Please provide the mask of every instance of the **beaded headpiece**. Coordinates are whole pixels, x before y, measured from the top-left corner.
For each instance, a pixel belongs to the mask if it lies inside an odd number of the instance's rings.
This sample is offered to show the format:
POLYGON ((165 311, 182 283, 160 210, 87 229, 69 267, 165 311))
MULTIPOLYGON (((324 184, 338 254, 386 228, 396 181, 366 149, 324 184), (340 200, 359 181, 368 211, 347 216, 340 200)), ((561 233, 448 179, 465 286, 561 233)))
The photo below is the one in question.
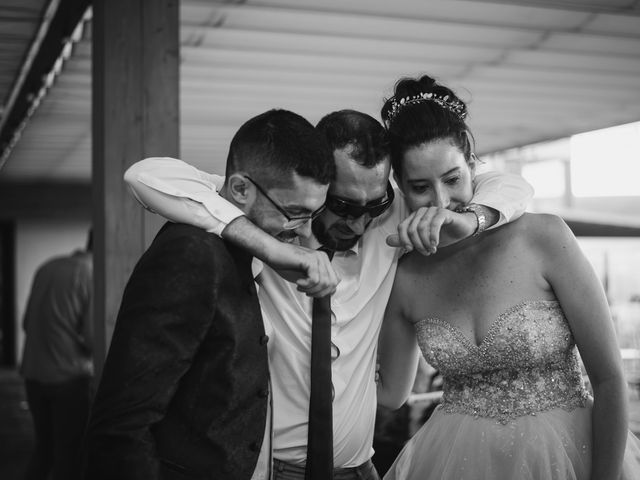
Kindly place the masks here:
POLYGON ((455 114, 463 121, 467 115, 467 112, 465 106, 460 100, 452 99, 447 95, 442 96, 431 92, 427 93, 424 92, 416 95, 404 97, 398 100, 393 96, 391 100, 391 108, 388 114, 387 123, 390 123, 403 107, 411 104, 415 104, 430 101, 435 103, 455 114))

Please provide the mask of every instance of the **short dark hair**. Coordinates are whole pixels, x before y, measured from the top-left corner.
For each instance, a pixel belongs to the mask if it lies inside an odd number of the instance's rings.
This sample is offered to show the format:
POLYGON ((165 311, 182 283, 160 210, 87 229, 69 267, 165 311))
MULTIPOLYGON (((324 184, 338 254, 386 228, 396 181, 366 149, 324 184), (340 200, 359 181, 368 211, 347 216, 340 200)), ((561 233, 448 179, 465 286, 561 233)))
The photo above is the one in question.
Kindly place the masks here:
POLYGON ((252 118, 242 125, 232 139, 227 160, 226 171, 227 178, 236 171, 245 171, 256 178, 267 182, 271 188, 275 187, 286 186, 294 172, 301 176, 310 178, 323 185, 330 183, 335 177, 335 166, 332 153, 326 141, 308 121, 301 116, 290 111, 279 109, 273 109, 252 118))
POLYGON ((332 151, 351 146, 349 154, 351 158, 361 165, 368 168, 376 166, 389 156, 389 151, 385 129, 376 119, 364 113, 348 109, 329 113, 320 120, 316 128, 327 140, 332 151))

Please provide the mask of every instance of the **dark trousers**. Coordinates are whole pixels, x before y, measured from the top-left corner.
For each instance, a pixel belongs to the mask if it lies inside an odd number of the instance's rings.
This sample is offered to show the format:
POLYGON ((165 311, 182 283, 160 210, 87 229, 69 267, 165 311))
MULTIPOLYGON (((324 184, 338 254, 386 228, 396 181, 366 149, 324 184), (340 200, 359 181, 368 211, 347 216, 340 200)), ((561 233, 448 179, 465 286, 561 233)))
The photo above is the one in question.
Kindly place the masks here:
MULTIPOLYGON (((370 460, 359 466, 351 468, 344 468, 334 469, 334 480, 380 480, 380 479, 373 464, 370 460)), ((273 480, 304 480, 305 476, 305 467, 286 463, 274 458, 273 469, 273 480)))
POLYGON ((74 480, 80 478, 80 454, 81 444, 89 412, 91 397, 91 380, 87 376, 62 383, 46 384, 31 380, 25 380, 27 401, 33 418, 36 444, 26 475, 26 480, 47 480, 51 474, 51 480, 74 480))

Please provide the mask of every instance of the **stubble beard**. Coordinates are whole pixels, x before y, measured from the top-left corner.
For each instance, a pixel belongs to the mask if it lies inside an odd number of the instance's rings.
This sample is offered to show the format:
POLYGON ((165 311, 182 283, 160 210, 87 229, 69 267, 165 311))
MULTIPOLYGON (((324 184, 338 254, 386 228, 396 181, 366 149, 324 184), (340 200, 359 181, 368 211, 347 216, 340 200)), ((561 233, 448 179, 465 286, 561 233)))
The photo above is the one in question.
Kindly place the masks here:
POLYGON ((357 244, 361 237, 362 236, 358 235, 348 239, 339 239, 334 237, 331 233, 319 220, 312 221, 312 231, 316 239, 325 247, 331 250, 338 251, 345 251, 350 249, 357 244))

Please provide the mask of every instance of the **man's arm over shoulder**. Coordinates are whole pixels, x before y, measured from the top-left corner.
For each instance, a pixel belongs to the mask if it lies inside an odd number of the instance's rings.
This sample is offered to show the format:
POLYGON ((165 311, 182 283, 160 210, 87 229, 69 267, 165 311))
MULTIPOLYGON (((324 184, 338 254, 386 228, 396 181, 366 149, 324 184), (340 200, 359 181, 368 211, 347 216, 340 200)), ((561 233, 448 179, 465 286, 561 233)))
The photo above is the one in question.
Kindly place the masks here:
POLYGON ((152 432, 152 426, 162 420, 183 376, 190 368, 195 354, 210 325, 216 301, 214 288, 215 262, 211 247, 211 241, 219 241, 204 232, 185 225, 171 225, 164 228, 137 264, 125 289, 113 337, 93 408, 87 436, 88 450, 87 479, 117 478, 158 478, 159 461, 152 432))
POLYGON ((180 160, 168 157, 152 157, 137 162, 127 169, 124 178, 136 200, 146 209, 176 223, 182 223, 194 226, 224 238, 241 247, 246 249, 255 256, 264 260, 260 255, 264 251, 265 233, 244 216, 244 212, 227 200, 219 195, 218 191, 224 183, 224 177, 208 174, 180 160))
POLYGON ((225 227, 233 220, 243 215, 242 211, 217 194, 224 182, 224 177, 206 173, 180 160, 168 157, 152 157, 139 161, 128 168, 124 175, 124 179, 137 201, 145 208, 174 222, 193 225, 220 236, 225 227))
POLYGON ((495 211, 497 215, 496 218, 488 222, 488 226, 498 226, 511 221, 521 216, 525 211, 533 196, 534 191, 530 184, 519 175, 507 173, 490 172, 477 175, 475 181, 473 203, 487 207, 495 211))
POLYGON ((134 196, 145 208, 162 216, 173 222, 195 226, 219 236, 244 249, 252 255, 268 264, 279 272, 290 272, 282 275, 285 279, 296 282, 300 290, 311 296, 322 296, 333 292, 339 280, 328 262, 317 253, 295 245, 286 245, 266 233, 247 218, 242 211, 222 197, 216 191, 222 187, 224 178, 201 171, 183 161, 167 157, 152 157, 135 163, 125 173, 124 177, 134 196))
POLYGON ((485 229, 504 224, 519 218, 524 212, 533 194, 533 189, 523 178, 517 175, 492 172, 478 175, 474 183, 474 195, 471 201, 477 208, 473 211, 452 211, 442 207, 422 207, 413 212, 398 225, 398 233, 387 237, 387 244, 396 247, 401 246, 408 250, 416 249, 424 255, 435 253, 437 249, 457 242, 485 229))

